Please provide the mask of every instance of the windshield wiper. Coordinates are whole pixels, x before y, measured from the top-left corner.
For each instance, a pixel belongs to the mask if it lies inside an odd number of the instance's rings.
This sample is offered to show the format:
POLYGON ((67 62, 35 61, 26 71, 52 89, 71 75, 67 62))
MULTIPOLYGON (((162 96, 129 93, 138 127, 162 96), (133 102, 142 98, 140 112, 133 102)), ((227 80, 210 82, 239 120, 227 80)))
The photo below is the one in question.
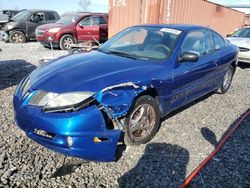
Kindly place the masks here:
POLYGON ((132 59, 136 60, 138 59, 134 56, 123 52, 117 51, 110 51, 106 52, 102 51, 103 52, 109 54, 117 55, 120 56, 132 59))

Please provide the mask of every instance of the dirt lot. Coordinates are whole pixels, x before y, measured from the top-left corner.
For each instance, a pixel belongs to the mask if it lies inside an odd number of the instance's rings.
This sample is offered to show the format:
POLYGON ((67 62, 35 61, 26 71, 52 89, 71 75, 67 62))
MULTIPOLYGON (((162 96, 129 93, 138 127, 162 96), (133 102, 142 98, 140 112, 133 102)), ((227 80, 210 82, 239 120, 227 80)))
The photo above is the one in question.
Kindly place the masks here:
MULTIPOLYGON (((43 48, 39 43, 30 43, 17 45, 0 42, 0 47, 3 51, 0 54, 0 187, 94 187, 178 187, 191 172, 210 154, 214 147, 202 134, 202 130, 207 129, 214 133, 216 140, 220 140, 221 136, 225 133, 233 122, 250 107, 250 66, 242 65, 237 70, 231 87, 228 93, 224 95, 210 94, 172 114, 162 120, 162 124, 160 130, 150 143, 136 147, 128 147, 118 162, 105 163, 87 162, 82 161, 79 165, 79 160, 61 155, 42 147, 26 137, 15 124, 13 116, 12 105, 12 97, 17 83, 26 75, 39 65, 38 60, 44 57, 54 57, 66 54, 66 52, 57 50, 51 53, 51 50, 43 48)), ((215 176, 221 181, 217 181, 212 185, 211 181, 205 179, 206 187, 237 187, 238 179, 234 177, 242 171, 241 167, 234 163, 234 166, 229 169, 230 173, 224 176, 222 174, 229 171, 224 169, 219 169, 219 176, 218 171, 210 170, 210 174, 206 176, 207 178, 215 176), (226 177, 231 180, 224 179, 226 177)), ((244 169, 250 172, 250 150, 248 146, 244 151, 240 153, 246 161, 244 169)), ((236 155, 229 155, 233 158, 237 155, 237 147, 242 146, 238 139, 234 139, 232 143, 236 149, 231 151, 236 155)), ((243 181, 240 187, 250 187, 249 181, 243 181)), ((245 126, 250 126, 249 121, 246 121, 245 126)), ((219 168, 227 168, 226 164, 219 168)), ((237 134, 244 134, 242 131, 237 134)), ((249 127, 246 131, 249 133, 249 127)), ((223 156, 220 161, 223 162, 223 156)), ((212 169, 215 166, 210 165, 212 169)))

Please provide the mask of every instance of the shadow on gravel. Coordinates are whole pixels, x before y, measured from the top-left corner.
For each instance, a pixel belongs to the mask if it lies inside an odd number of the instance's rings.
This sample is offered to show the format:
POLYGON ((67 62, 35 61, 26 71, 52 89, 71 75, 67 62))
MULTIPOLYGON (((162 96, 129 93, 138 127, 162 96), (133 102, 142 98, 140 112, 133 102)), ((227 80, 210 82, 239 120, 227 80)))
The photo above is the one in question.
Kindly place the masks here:
POLYGON ((250 63, 238 62, 238 67, 244 69, 250 69, 250 63))
POLYGON ((20 81, 32 71, 37 67, 32 64, 27 62, 27 61, 19 59, 15 60, 12 60, 0 61, 0 90, 7 88, 11 86, 17 85, 20 81))
MULTIPOLYGON (((250 125, 250 116, 248 116, 241 124, 240 126, 232 135, 222 147, 218 152, 207 164, 193 180, 188 187, 205 187, 209 188, 214 187, 220 188, 227 187, 240 187, 245 188, 250 187, 250 125)), ((215 147, 219 144, 214 133, 209 129, 205 127, 200 130, 205 139, 215 147)), ((231 128, 236 125, 240 118, 237 118, 234 122, 228 129, 224 134, 222 138, 226 135, 231 128)))
POLYGON ((64 176, 72 173, 76 171, 75 170, 83 164, 85 163, 89 163, 89 161, 85 161, 80 159, 72 159, 75 161, 68 162, 63 165, 54 172, 51 176, 51 178, 54 178, 64 176))
POLYGON ((186 149, 181 147, 177 145, 168 144, 164 143, 151 143, 146 146, 145 152, 135 167, 118 179, 119 187, 178 187, 182 184, 185 179, 186 171, 186 167, 189 160, 189 153, 186 149))

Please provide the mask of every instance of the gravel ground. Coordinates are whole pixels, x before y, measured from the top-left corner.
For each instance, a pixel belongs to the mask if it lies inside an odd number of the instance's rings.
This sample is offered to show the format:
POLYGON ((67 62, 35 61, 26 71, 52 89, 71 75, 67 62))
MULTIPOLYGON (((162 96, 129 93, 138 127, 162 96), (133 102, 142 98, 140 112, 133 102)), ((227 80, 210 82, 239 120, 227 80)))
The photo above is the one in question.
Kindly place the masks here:
MULTIPOLYGON (((17 83, 27 74, 39 65, 38 60, 44 57, 64 55, 66 52, 57 50, 53 52, 44 48, 37 43, 30 43, 17 45, 0 42, 0 47, 3 51, 0 54, 0 187, 115 187, 178 187, 184 180, 211 152, 215 148, 202 136, 202 130, 207 129, 211 130, 218 140, 238 117, 250 107, 250 100, 249 96, 250 90, 250 67, 245 66, 237 69, 232 85, 228 93, 224 95, 210 94, 170 115, 162 120, 162 125, 159 131, 152 141, 148 144, 135 147, 127 147, 122 156, 117 162, 104 163, 88 162, 80 161, 75 158, 66 157, 42 147, 26 137, 15 125, 12 107, 12 97, 17 83)), ((245 158, 248 162, 245 167, 250 170, 250 163, 249 158, 245 158)), ((235 140, 236 147, 241 145, 235 140)), ((236 163, 234 168, 238 168, 236 163)))
MULTIPOLYGON (((222 148, 214 157, 201 171, 194 179, 191 183, 189 187, 205 187, 210 188, 215 187, 219 188, 228 187, 246 187, 244 188, 250 187, 250 164, 249 166, 250 158, 250 116, 243 121, 238 129, 233 134, 231 138, 225 144, 222 148)), ((212 136, 209 140, 212 145, 216 144, 216 138, 212 136)))

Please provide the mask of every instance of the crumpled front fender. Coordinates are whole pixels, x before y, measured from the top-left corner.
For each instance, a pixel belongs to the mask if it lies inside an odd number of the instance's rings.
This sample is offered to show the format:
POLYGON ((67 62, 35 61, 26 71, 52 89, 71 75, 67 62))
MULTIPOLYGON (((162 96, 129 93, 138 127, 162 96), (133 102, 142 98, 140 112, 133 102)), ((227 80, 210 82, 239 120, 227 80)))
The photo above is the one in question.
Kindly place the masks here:
POLYGON ((105 107, 109 109, 111 111, 112 115, 114 118, 119 117, 126 115, 130 108, 135 97, 139 95, 139 94, 147 89, 147 87, 137 84, 130 82, 126 82, 128 83, 124 83, 108 87, 99 92, 94 96, 97 101, 105 107))

